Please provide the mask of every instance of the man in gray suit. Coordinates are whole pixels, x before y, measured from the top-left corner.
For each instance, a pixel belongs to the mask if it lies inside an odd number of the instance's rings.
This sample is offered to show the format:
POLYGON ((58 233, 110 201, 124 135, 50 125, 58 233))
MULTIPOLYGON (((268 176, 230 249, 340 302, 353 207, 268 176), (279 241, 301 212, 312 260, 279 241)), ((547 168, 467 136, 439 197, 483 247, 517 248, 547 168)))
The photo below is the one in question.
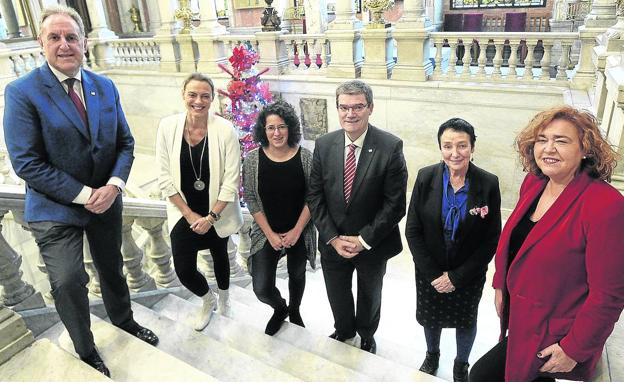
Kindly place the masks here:
POLYGON ((406 200, 407 171, 400 139, 369 124, 368 120, 374 108, 372 88, 358 79, 341 84, 336 91, 336 104, 342 129, 327 134, 317 140, 315 146, 308 201, 319 235, 319 247, 327 292, 335 322, 335 331, 330 337, 343 342, 359 334, 361 338, 361 348, 372 353, 376 353, 376 344, 373 336, 379 324, 383 278, 385 274, 387 260, 401 252, 402 246, 398 223, 405 214, 406 200), (352 281, 354 269, 357 273, 358 293, 356 307, 353 300, 352 281))
POLYGON ((54 6, 43 9, 38 40, 47 57, 45 64, 6 86, 5 94, 4 133, 9 154, 16 173, 26 182, 25 217, 37 243, 48 274, 57 311, 73 342, 76 351, 83 361, 109 377, 109 371, 96 350, 90 326, 88 291, 86 287, 89 278, 83 265, 83 238, 86 234, 94 264, 99 274, 103 302, 111 322, 127 332, 152 345, 157 344, 158 338, 152 331, 137 324, 133 319, 128 288, 122 269, 121 240, 122 204, 121 189, 125 186, 133 160, 134 141, 122 110, 117 90, 111 80, 81 68, 86 45, 83 22, 74 9, 62 6, 54 6))

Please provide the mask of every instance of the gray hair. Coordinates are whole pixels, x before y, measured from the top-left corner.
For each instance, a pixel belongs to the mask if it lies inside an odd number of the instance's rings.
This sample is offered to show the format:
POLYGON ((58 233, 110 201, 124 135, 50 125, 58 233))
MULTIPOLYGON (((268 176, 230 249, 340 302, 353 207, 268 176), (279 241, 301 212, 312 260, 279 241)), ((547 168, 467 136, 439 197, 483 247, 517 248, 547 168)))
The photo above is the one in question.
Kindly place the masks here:
POLYGON ((336 90, 336 107, 338 107, 338 99, 341 94, 354 95, 364 94, 368 105, 373 105, 373 93, 372 89, 369 85, 362 81, 358 80, 352 80, 342 83, 336 90))
POLYGON ((43 28, 43 24, 46 19, 51 16, 56 15, 65 15, 71 17, 77 24, 79 28, 80 34, 83 38, 85 35, 85 31, 84 24, 81 17, 75 9, 67 6, 59 5, 52 5, 46 7, 42 12, 39 22, 39 27, 40 33, 43 28))

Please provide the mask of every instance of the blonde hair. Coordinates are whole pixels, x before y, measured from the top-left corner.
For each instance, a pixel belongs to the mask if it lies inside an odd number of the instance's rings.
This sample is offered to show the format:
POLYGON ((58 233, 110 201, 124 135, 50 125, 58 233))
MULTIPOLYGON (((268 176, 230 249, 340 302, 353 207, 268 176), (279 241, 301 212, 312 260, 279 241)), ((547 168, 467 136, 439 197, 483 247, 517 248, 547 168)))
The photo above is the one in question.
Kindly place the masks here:
POLYGON ((613 172, 617 164, 618 154, 602 135, 599 128, 595 117, 588 111, 580 110, 570 106, 559 106, 538 113, 518 135, 514 141, 524 170, 540 177, 544 177, 535 160, 533 150, 538 134, 554 120, 564 120, 569 122, 577 128, 582 150, 586 155, 581 162, 581 169, 588 172, 591 177, 603 180, 610 181, 613 172))

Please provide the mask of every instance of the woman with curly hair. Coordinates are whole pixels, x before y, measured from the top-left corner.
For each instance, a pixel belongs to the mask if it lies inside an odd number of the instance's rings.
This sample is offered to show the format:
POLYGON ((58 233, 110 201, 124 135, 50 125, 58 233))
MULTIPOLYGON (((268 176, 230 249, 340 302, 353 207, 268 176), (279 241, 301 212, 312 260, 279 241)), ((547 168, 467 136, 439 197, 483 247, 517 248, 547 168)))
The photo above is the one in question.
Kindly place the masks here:
POLYGON ((621 234, 624 223, 624 197, 608 183, 616 164, 616 153, 603 137, 592 114, 564 105, 539 113, 517 137, 516 144, 524 168, 528 173, 520 189, 520 198, 503 231, 496 252, 494 283, 496 310, 501 320, 501 341, 475 364, 470 374, 470 381, 507 381, 512 382, 570 380, 587 380, 591 378, 604 346, 624 306, 624 248, 621 241, 621 234))
POLYGON ((254 130, 254 139, 261 147, 248 153, 244 161, 243 170, 244 198, 248 208, 254 219, 251 231, 251 256, 248 261, 253 283, 253 289, 258 299, 272 307, 274 312, 266 327, 265 333, 272 336, 278 331, 285 319, 289 317, 291 323, 304 326, 299 310, 305 287, 306 259, 314 268, 316 252, 316 232, 310 219, 310 211, 305 203, 312 160, 312 155, 310 151, 299 146, 301 136, 299 120, 292 106, 284 101, 277 101, 259 112, 254 130), (281 296, 275 284, 277 261, 286 254, 289 279, 289 305, 281 296))

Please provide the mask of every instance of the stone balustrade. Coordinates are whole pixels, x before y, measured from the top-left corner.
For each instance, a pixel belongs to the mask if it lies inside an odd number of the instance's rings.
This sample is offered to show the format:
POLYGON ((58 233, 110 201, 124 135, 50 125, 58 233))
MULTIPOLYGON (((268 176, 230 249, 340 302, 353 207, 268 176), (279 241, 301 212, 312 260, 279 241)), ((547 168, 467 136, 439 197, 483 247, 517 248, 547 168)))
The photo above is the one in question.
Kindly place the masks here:
POLYGON ((573 45, 578 39, 578 33, 573 32, 557 33, 507 32, 478 33, 468 32, 435 32, 430 35, 435 45, 435 67, 433 75, 434 80, 471 81, 503 81, 541 84, 555 82, 563 85, 571 80, 575 63, 570 63, 570 52, 573 45))
POLYGON ((42 53, 41 48, 37 46, 24 49, 14 50, 7 50, 0 52, 0 60, 2 68, 2 74, 11 77, 19 77, 40 66, 45 62, 45 58, 42 53))
POLYGON ((152 38, 125 38, 123 39, 117 39, 110 42, 114 57, 114 67, 133 69, 159 70, 160 60, 160 45, 152 38))
MULTIPOLYGON (((132 292, 142 292, 162 288, 176 287, 180 285, 172 265, 171 252, 164 227, 166 222, 166 207, 164 201, 124 197, 124 204, 122 230, 122 253, 127 283, 132 292)), ((42 306, 44 302, 40 292, 49 300, 51 296, 43 291, 39 291, 23 278, 22 257, 10 244, 2 233, 2 224, 0 224, 0 304, 19 310, 42 306)), ((24 209, 24 186, 17 184, 0 184, 0 223, 9 211, 13 213, 13 221, 27 228, 21 217, 24 209)), ((237 253, 238 245, 231 239, 228 248, 233 282, 249 282, 249 277, 246 271, 246 263, 241 267, 237 262, 237 253)), ((87 241, 85 239, 85 268, 90 277, 88 287, 91 294, 101 298, 98 276, 90 255, 87 241)), ((201 269, 211 283, 215 282, 211 262, 203 262, 201 269)), ((249 225, 239 233, 239 242, 244 243, 248 246, 248 237, 249 225)), ((38 257, 36 261, 31 261, 31 268, 45 273, 45 268, 38 257)), ((246 262, 247 252, 238 260, 246 262)))
POLYGON ((279 38, 286 44, 288 53, 289 71, 292 73, 306 73, 323 74, 331 59, 331 53, 330 44, 324 34, 285 34, 279 38))

